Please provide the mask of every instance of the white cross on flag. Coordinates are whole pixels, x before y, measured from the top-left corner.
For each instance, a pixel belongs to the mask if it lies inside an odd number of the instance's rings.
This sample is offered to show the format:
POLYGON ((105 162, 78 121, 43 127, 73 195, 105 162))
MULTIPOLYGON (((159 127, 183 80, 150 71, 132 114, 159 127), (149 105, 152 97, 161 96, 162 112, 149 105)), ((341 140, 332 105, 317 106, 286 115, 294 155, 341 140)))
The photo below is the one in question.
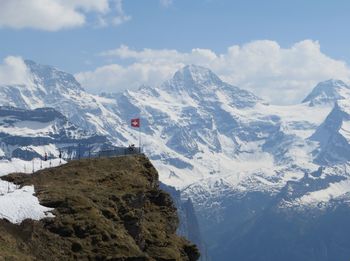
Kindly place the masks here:
POLYGON ((137 128, 141 127, 140 126, 140 119, 138 118, 134 118, 136 119, 131 119, 131 126, 137 128))

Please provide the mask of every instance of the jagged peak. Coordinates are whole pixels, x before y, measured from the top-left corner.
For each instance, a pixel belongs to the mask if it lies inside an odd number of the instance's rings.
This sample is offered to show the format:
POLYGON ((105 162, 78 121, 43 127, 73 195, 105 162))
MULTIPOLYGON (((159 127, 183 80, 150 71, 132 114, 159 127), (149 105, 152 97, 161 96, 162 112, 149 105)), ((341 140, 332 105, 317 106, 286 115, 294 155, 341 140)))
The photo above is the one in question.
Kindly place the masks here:
POLYGON ((58 68, 48 65, 44 65, 37 63, 34 61, 26 59, 24 61, 30 72, 35 76, 34 78, 40 79, 41 81, 46 82, 45 86, 51 86, 49 85, 55 86, 52 81, 57 81, 61 83, 64 87, 71 89, 84 90, 82 86, 80 84, 75 78, 72 74, 68 73, 58 69, 58 68))
POLYGON ((184 67, 175 73, 175 74, 173 79, 179 81, 192 81, 201 84, 215 83, 219 82, 220 83, 222 82, 219 77, 215 74, 209 69, 204 67, 192 64, 184 67))
POLYGON ((174 89, 178 90, 181 89, 185 89, 189 90, 195 87, 200 87, 201 90, 204 87, 215 87, 223 84, 220 78, 209 69, 204 67, 191 64, 193 65, 188 65, 182 68, 175 73, 172 79, 166 82, 162 86, 162 88, 167 89, 174 89))
POLYGON ((304 103, 308 102, 311 106, 323 104, 334 104, 336 101, 350 97, 350 86, 345 83, 344 81, 335 79, 330 79, 319 83, 315 86, 311 92, 302 102, 304 103))
POLYGON ((319 83, 318 84, 318 85, 323 86, 341 86, 349 88, 349 86, 343 81, 339 79, 329 79, 324 81, 323 81, 319 83))
MULTIPOLYGON (((169 93, 172 95, 178 95, 183 97, 182 102, 188 102, 188 95, 193 99, 200 102, 219 101, 218 93, 225 96, 229 100, 231 101, 230 105, 239 108, 250 107, 255 105, 259 101, 263 101, 258 97, 248 91, 232 85, 223 81, 214 73, 210 69, 200 66, 191 64, 193 65, 188 65, 182 68, 175 73, 172 79, 166 81, 158 88, 153 89, 158 92, 158 90, 164 91, 169 93)), ((159 95, 156 92, 153 96, 159 95)), ((182 99, 180 96, 178 100, 182 99)))
POLYGON ((59 71, 57 68, 53 67, 54 66, 40 64, 32 60, 26 59, 25 58, 24 62, 30 71, 33 73, 41 72, 46 71, 46 72, 59 71))

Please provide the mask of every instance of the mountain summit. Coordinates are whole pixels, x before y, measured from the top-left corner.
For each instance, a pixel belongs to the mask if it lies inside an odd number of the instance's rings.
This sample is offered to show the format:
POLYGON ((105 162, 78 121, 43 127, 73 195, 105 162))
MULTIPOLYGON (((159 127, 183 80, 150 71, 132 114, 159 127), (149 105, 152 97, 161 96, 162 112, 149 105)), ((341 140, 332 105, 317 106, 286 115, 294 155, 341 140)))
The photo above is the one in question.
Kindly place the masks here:
POLYGON ((214 73, 209 69, 195 65, 188 65, 179 70, 174 74, 173 78, 163 83, 159 89, 168 93, 168 95, 174 96, 178 96, 179 100, 181 99, 186 103, 190 103, 192 99, 196 102, 204 103, 213 102, 222 102, 222 99, 226 99, 232 105, 239 108, 250 107, 254 106, 257 102, 261 102, 262 100, 250 92, 224 82, 214 73))
POLYGON ((209 69, 206 68, 201 66, 193 65, 187 65, 175 73, 173 80, 174 82, 192 84, 209 86, 213 86, 222 84, 222 82, 220 78, 209 69))
POLYGON ((42 65, 30 60, 25 60, 26 66, 33 76, 33 80, 35 85, 39 85, 43 86, 46 91, 51 91, 55 93, 62 90, 63 85, 65 89, 79 90, 83 90, 79 82, 75 79, 73 75, 60 70, 52 66, 46 65, 42 65))
POLYGON ((326 104, 333 104, 338 100, 344 99, 350 97, 350 86, 340 80, 336 80, 332 79, 319 83, 312 91, 302 102, 305 103, 309 103, 311 107, 312 106, 326 104))

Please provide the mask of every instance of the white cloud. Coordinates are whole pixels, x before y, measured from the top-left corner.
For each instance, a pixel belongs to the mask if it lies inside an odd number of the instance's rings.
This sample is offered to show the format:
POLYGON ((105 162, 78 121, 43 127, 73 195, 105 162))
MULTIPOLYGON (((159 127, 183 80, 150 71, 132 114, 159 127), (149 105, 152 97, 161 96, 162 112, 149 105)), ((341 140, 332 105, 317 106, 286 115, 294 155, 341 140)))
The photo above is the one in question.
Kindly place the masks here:
POLYGON ((160 0, 160 4, 165 7, 168 7, 172 5, 173 4, 173 0, 160 0))
POLYGON ((97 17, 97 22, 101 23, 102 20, 105 25, 113 24, 118 25, 131 19, 131 17, 125 14, 122 7, 122 0, 29 0, 1 0, 0 15, 0 27, 6 27, 18 29, 27 28, 31 28, 50 31, 56 31, 62 29, 82 26, 88 22, 89 13, 97 17))
POLYGON ((123 8, 122 4, 122 0, 114 0, 114 9, 117 15, 113 17, 112 22, 112 24, 117 25, 119 25, 128 21, 131 20, 131 16, 125 14, 123 8))
POLYGON ((112 92, 116 92, 127 89, 136 89, 143 84, 155 85, 170 77, 174 71, 182 66, 182 64, 178 65, 166 65, 156 66, 152 63, 135 63, 131 65, 123 67, 123 66, 117 64, 113 64, 100 67, 91 72, 83 72, 75 75, 78 81, 82 83, 89 91, 96 92, 107 91, 112 92))
POLYGON ((59 0, 60 3, 72 9, 81 8, 85 11, 89 12, 90 11, 96 11, 101 13, 105 13, 109 11, 110 5, 108 1, 109 0, 59 0))
POLYGON ((0 85, 28 85, 32 83, 30 73, 26 65, 21 57, 9 56, 4 59, 4 60, 2 64, 0 64, 0 85))
POLYGON ((345 62, 333 59, 321 52, 319 42, 308 40, 299 42, 288 48, 282 48, 277 42, 264 40, 247 43, 241 46, 236 45, 229 47, 225 53, 218 54, 208 49, 194 49, 189 52, 180 52, 176 50, 162 49, 164 50, 145 49, 138 51, 123 45, 116 49, 102 52, 103 57, 131 60, 129 64, 124 66, 116 64, 100 67, 93 71, 83 72, 76 75, 78 79, 86 88, 91 90, 120 91, 128 88, 135 89, 141 84, 158 85, 163 81, 171 77, 176 70, 187 64, 196 64, 210 68, 225 81, 249 90, 273 103, 296 103, 303 99, 315 84, 321 81, 333 78, 349 81, 350 75, 350 70, 345 62))

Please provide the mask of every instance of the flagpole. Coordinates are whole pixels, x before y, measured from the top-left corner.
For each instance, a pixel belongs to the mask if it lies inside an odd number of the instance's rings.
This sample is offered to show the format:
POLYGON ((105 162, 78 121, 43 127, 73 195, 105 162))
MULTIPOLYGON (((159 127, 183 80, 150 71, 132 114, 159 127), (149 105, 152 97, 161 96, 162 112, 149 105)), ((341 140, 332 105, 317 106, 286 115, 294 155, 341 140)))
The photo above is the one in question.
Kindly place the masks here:
MULTIPOLYGON (((138 118, 131 119, 131 126, 133 129, 138 128, 139 134, 139 153, 143 152, 142 151, 142 141, 141 124, 141 116, 140 113, 138 118)), ((135 153, 135 145, 133 145, 133 150, 135 153)))
POLYGON ((141 146, 142 146, 141 139, 141 125, 142 127, 141 120, 141 114, 139 117, 140 124, 139 122, 139 153, 143 152, 142 151, 141 146))

